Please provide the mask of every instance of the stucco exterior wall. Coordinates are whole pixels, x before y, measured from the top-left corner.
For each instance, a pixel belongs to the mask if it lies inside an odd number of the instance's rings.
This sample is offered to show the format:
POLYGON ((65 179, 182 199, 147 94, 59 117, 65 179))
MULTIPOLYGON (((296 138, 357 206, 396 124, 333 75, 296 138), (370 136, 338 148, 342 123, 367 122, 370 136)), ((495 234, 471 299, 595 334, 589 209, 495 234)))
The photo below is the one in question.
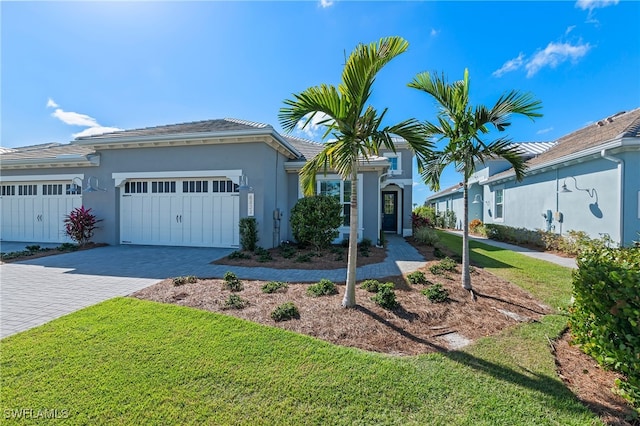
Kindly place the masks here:
POLYGON ((634 241, 640 240, 640 150, 624 152, 616 155, 624 161, 624 191, 623 195, 624 199, 624 221, 623 225, 624 241, 624 245, 632 245, 634 241))

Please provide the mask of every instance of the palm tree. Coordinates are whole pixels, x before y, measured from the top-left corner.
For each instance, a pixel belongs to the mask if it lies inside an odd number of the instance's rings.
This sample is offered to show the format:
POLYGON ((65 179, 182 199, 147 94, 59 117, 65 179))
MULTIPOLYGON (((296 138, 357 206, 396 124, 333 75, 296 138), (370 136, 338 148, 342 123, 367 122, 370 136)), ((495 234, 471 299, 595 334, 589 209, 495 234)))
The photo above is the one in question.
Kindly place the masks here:
POLYGON ((532 119, 540 117, 541 101, 537 100, 529 93, 521 93, 513 90, 502 95, 490 110, 485 105, 471 106, 469 98, 469 72, 465 69, 463 80, 448 84, 444 75, 438 76, 425 72, 417 75, 408 86, 425 92, 435 98, 439 110, 436 122, 424 122, 425 132, 440 141, 447 140, 446 144, 442 150, 434 151, 428 159, 418 159, 419 171, 425 183, 436 191, 440 189, 439 181, 444 168, 452 163, 463 178, 463 201, 464 205, 463 228, 462 287, 469 291, 475 301, 475 296, 472 289, 469 269, 468 214, 468 180, 475 171, 475 164, 483 164, 486 159, 494 157, 502 157, 512 165, 518 182, 524 177, 526 166, 517 149, 508 138, 501 137, 486 143, 481 137, 490 131, 489 125, 501 132, 511 125, 510 118, 512 114, 519 114, 532 119))
POLYGON ((344 179, 351 182, 350 224, 346 289, 342 307, 355 307, 355 293, 357 250, 358 212, 358 172, 359 164, 378 154, 381 147, 396 151, 391 136, 401 136, 415 150, 418 157, 423 158, 430 152, 431 145, 422 134, 422 126, 416 119, 409 119, 392 126, 381 127, 387 108, 379 114, 371 105, 367 105, 376 75, 387 63, 408 49, 408 42, 399 37, 387 37, 369 45, 359 44, 347 59, 339 86, 323 84, 309 88, 284 101, 285 107, 280 109, 279 120, 284 130, 290 132, 301 122, 305 127, 318 115, 319 124, 325 127, 323 139, 330 135, 332 140, 326 143, 318 155, 306 163, 300 172, 301 182, 305 195, 314 195, 316 175, 322 169, 325 173, 331 168, 344 179))

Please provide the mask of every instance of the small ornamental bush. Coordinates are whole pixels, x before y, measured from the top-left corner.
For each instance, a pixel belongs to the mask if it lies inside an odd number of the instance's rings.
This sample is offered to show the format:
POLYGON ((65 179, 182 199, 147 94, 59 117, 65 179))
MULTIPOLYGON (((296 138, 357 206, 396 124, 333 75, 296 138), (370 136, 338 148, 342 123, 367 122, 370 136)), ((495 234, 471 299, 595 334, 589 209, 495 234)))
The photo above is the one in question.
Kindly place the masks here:
POLYGON ((234 273, 230 272, 226 272, 223 278, 224 282, 223 284, 223 288, 234 292, 242 291, 244 288, 243 284, 237 277, 234 273))
POLYGON ((257 248, 253 251, 258 257, 257 261, 262 263, 266 262, 271 261, 274 259, 269 251, 261 247, 255 247, 257 248))
POLYGON ((451 272, 455 270, 457 266, 457 262, 452 259, 448 257, 446 257, 440 261, 439 264, 442 270, 449 272, 451 272))
POLYGON ((444 288, 438 283, 428 287, 421 291, 422 294, 428 297, 429 300, 433 303, 441 303, 447 301, 449 296, 448 290, 444 288))
POLYGON ((435 257, 440 259, 446 257, 446 255, 439 247, 435 247, 433 252, 434 256, 435 257))
POLYGON ((257 222, 255 218, 251 217, 248 217, 240 219, 239 223, 240 245, 242 250, 249 251, 255 251, 257 243, 259 239, 258 235, 257 222))
POLYGON ((425 245, 432 246, 439 242, 439 238, 436 232, 431 228, 426 227, 422 227, 415 230, 413 234, 414 239, 420 243, 425 245))
POLYGON ((311 262, 312 256, 313 258, 313 253, 305 253, 307 254, 302 254, 296 257, 294 261, 300 263, 306 263, 311 262))
POLYGON ((98 228, 97 225, 101 220, 96 219, 95 215, 91 213, 92 208, 86 209, 83 205, 79 208, 75 208, 64 218, 65 234, 70 238, 81 246, 82 246, 90 242, 95 230, 98 228))
POLYGON ((322 279, 315 284, 308 286, 307 293, 309 296, 316 297, 327 295, 333 295, 338 293, 338 289, 333 282, 327 279, 322 279))
POLYGON ((428 282, 423 272, 419 271, 415 271, 407 275, 407 279, 410 283, 414 285, 423 284, 423 285, 428 283, 428 282))
POLYGON ((477 233, 478 228, 482 226, 483 224, 481 220, 477 219, 473 219, 469 224, 469 231, 472 233, 477 233))
POLYGON ((380 306, 385 309, 391 310, 397 308, 399 304, 396 299, 396 296, 393 283, 380 284, 377 293, 370 299, 380 306))
POLYGON ((261 288, 262 292, 265 293, 269 294, 274 293, 281 289, 286 289, 288 288, 288 284, 283 282, 277 281, 271 281, 264 284, 261 288))
POLYGON ((228 255, 228 258, 232 260, 241 259, 251 259, 251 255, 242 251, 240 251, 236 250, 228 255))
POLYGON ((276 322, 288 320, 300 317, 299 311, 297 307, 291 302, 287 302, 280 305, 274 309, 271 314, 271 318, 276 322))
POLYGON ((37 252, 41 250, 41 249, 40 245, 29 245, 25 247, 26 250, 30 252, 37 252))
POLYGON ((226 301, 224 303, 223 309, 243 309, 250 304, 249 303, 249 302, 236 294, 230 294, 226 301))
POLYGON ((179 277, 175 277, 172 281, 174 286, 180 286, 186 284, 187 280, 186 277, 180 276, 179 277))
POLYGON ((434 208, 425 206, 419 206, 414 209, 412 213, 412 226, 414 231, 418 229, 423 227, 432 228, 435 226, 436 213, 434 208))
POLYGON ((342 207, 337 197, 318 195, 299 199, 291 212, 291 227, 293 235, 297 242, 303 246, 311 246, 317 251, 328 247, 334 239, 338 237, 339 233, 338 229, 341 225, 343 220, 341 214, 342 207))
POLYGON ((292 258, 294 257, 296 253, 296 249, 293 245, 284 243, 280 245, 280 253, 283 258, 288 259, 292 258))
POLYGON ((378 290, 381 284, 379 281, 372 279, 368 280, 365 280, 360 286, 360 288, 365 290, 369 292, 376 293, 378 290))
POLYGON ((570 315, 569 324, 574 340, 584 352, 590 355, 601 365, 624 374, 627 379, 615 381, 622 395, 627 398, 640 414, 640 250, 636 248, 613 248, 605 246, 596 241, 584 247, 577 259, 578 269, 573 276, 573 289, 574 304, 569 310, 570 315))

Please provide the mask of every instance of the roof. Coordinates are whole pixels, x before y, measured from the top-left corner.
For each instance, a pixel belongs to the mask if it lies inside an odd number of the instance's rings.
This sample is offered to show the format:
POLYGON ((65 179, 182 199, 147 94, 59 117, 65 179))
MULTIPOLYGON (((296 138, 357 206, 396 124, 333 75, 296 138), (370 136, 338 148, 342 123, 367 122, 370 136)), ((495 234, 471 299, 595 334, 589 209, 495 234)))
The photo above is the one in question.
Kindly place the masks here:
POLYGON ((454 185, 440 191, 428 197, 427 197, 425 201, 429 201, 433 199, 436 199, 448 194, 457 192, 458 190, 462 189, 462 183, 459 183, 454 185))
POLYGON ((93 149, 87 147, 71 144, 50 143, 46 144, 34 145, 16 148, 5 151, 0 151, 0 161, 4 162, 11 160, 36 159, 50 159, 74 157, 85 156, 95 153, 93 149))
MULTIPOLYGON (((558 139, 553 146, 539 155, 529 160, 525 163, 529 169, 548 164, 555 164, 570 156, 580 156, 580 153, 590 151, 599 147, 624 138, 640 138, 640 108, 627 112, 620 112, 593 123, 558 139)), ((514 176, 513 168, 488 178, 492 181, 502 178, 514 176)))
POLYGON ((309 159, 313 158, 322 151, 325 146, 321 143, 316 142, 301 138, 300 138, 287 135, 282 137, 287 141, 297 150, 302 154, 301 160, 304 159, 309 159))
POLYGON ((519 142, 517 143, 513 143, 523 155, 528 156, 533 156, 538 155, 548 150, 554 146, 556 142, 519 142))
POLYGON ((240 131, 271 128, 271 126, 266 124, 230 118, 224 118, 174 124, 111 132, 98 135, 79 137, 75 140, 90 140, 112 138, 150 136, 207 133, 219 132, 240 131))

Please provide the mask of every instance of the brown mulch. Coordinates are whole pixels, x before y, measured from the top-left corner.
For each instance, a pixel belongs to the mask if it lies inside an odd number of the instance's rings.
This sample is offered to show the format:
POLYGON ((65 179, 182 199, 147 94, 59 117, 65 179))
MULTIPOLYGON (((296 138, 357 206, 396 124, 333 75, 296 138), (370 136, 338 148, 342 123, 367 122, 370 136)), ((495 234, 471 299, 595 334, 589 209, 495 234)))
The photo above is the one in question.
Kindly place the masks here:
MULTIPOLYGON (((250 252, 242 252, 252 257, 249 259, 230 259, 228 256, 211 262, 212 264, 251 267, 261 267, 277 269, 325 270, 347 268, 347 248, 340 246, 333 246, 332 248, 323 250, 317 252, 311 249, 300 249, 296 248, 296 254, 291 258, 287 259, 282 256, 282 252, 280 248, 275 248, 267 250, 271 255, 274 260, 263 262, 258 261, 259 256, 250 252), (311 259, 307 262, 301 262, 296 260, 297 256, 311 254, 311 259)), ((367 256, 363 255, 359 250, 358 255, 357 266, 363 266, 383 262, 386 257, 386 248, 371 247, 367 256)))
MULTIPOLYGON (((456 349, 481 337, 495 334, 522 321, 536 321, 552 310, 518 287, 480 268, 473 268, 472 281, 478 300, 473 302, 466 291, 461 288, 459 276, 460 268, 445 275, 432 275, 428 268, 439 261, 433 257, 433 248, 416 246, 427 260, 427 265, 420 269, 429 281, 440 284, 449 291, 449 300, 444 303, 432 303, 420 292, 425 286, 407 284, 404 277, 398 276, 378 280, 394 282, 400 308, 392 311, 386 310, 371 301, 372 294, 356 287, 357 308, 345 310, 340 305, 344 292, 344 283, 338 283, 339 294, 314 298, 305 294, 309 284, 289 283, 289 287, 274 294, 263 294, 260 287, 266 282, 243 280, 244 290, 236 294, 249 301, 249 306, 241 310, 224 309, 224 303, 232 292, 222 289, 222 279, 201 279, 197 283, 174 286, 172 280, 168 279, 133 294, 137 298, 192 307, 231 315, 258 323, 273 326, 316 337, 336 344, 395 355, 411 355, 456 349), (269 316, 276 306, 291 301, 300 309, 300 319, 275 323, 269 316)), ((616 374, 597 367, 593 359, 567 343, 569 338, 566 334, 554 342, 558 374, 569 388, 606 423, 612 425, 639 425, 638 421, 628 420, 633 412, 622 398, 611 392, 616 374)), ((286 259, 277 260, 289 268, 301 269, 300 264, 286 259)), ((322 258, 314 258, 313 269, 320 269, 322 258)), ((256 261, 252 266, 275 267, 271 263, 264 264, 256 261)), ((242 264, 232 259, 228 264, 242 264)))

